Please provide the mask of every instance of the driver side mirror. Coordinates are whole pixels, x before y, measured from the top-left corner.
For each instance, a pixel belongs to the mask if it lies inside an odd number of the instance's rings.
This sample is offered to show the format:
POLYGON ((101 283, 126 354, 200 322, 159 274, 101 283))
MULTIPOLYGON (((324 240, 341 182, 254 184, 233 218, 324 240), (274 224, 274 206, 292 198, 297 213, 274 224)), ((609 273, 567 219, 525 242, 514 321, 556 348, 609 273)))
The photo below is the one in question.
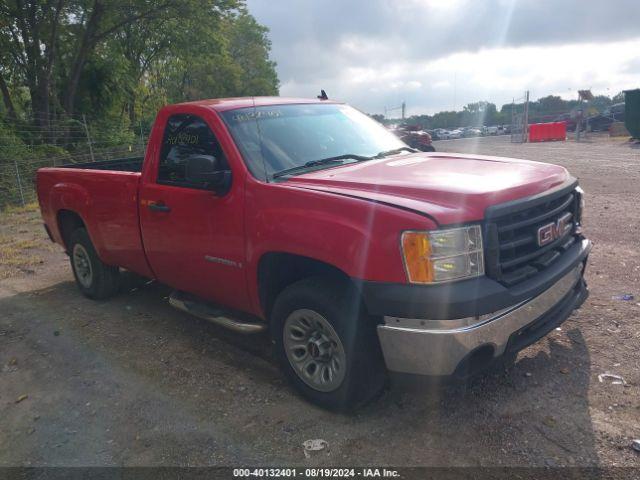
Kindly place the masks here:
POLYGON ((231 185, 231 171, 225 168, 222 161, 215 157, 210 155, 192 155, 186 158, 185 169, 185 179, 190 183, 202 185, 204 189, 212 190, 218 195, 222 196, 227 193, 231 185))

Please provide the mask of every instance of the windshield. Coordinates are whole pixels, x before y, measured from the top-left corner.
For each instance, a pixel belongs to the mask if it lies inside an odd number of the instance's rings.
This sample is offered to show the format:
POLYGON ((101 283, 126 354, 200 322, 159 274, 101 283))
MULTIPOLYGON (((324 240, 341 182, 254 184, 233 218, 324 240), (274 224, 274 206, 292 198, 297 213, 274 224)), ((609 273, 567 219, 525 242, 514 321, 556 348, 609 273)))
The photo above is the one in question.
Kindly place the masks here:
MULTIPOLYGON (((370 157, 386 151, 407 147, 404 143, 381 125, 364 114, 349 106, 332 104, 297 104, 254 107, 223 112, 222 116, 253 175, 261 179, 269 180, 277 173, 324 159, 343 156, 370 157)), ((335 166, 335 162, 308 167, 313 169, 335 166)), ((296 173, 304 173, 303 168, 296 173)))

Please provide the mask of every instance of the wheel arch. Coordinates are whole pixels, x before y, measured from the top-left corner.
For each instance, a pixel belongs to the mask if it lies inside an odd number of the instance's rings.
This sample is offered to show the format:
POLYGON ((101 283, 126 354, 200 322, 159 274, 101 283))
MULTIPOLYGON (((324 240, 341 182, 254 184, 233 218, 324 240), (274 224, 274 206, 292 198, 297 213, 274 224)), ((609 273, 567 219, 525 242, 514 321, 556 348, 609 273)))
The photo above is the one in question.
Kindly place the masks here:
POLYGON ((65 248, 68 253, 69 247, 69 240, 73 231, 79 228, 87 228, 85 223, 81 216, 77 212, 66 209, 62 209, 57 212, 56 217, 57 225, 65 248))
POLYGON ((258 263, 257 282, 260 306, 265 319, 269 319, 277 297, 286 287, 300 280, 314 276, 320 276, 332 278, 337 282, 354 285, 352 278, 342 270, 334 265, 310 257, 284 252, 269 252, 262 255, 258 263))

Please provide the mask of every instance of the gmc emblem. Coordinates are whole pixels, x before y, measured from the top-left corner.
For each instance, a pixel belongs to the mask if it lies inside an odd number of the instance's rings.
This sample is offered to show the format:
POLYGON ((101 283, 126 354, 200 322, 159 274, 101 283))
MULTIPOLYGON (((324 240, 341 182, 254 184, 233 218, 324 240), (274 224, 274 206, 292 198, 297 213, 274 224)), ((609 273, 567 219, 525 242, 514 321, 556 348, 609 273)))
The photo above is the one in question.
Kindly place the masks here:
POLYGON ((570 222, 572 215, 571 213, 565 213, 557 221, 545 225, 539 228, 537 232, 537 242, 540 247, 544 246, 565 235, 572 229, 572 222, 570 222))

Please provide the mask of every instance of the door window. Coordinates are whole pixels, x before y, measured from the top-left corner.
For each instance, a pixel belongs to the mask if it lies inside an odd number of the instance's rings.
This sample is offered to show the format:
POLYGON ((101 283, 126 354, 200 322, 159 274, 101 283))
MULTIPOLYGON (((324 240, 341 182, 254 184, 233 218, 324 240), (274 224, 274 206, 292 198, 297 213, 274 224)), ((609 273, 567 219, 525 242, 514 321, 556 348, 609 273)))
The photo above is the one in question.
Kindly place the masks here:
POLYGON ((204 120, 196 115, 188 114, 177 114, 169 117, 165 129, 160 157, 157 183, 197 188, 202 186, 186 181, 185 174, 186 159, 192 155, 208 155, 216 157, 220 161, 221 169, 228 170, 228 165, 221 147, 214 134, 204 120))

